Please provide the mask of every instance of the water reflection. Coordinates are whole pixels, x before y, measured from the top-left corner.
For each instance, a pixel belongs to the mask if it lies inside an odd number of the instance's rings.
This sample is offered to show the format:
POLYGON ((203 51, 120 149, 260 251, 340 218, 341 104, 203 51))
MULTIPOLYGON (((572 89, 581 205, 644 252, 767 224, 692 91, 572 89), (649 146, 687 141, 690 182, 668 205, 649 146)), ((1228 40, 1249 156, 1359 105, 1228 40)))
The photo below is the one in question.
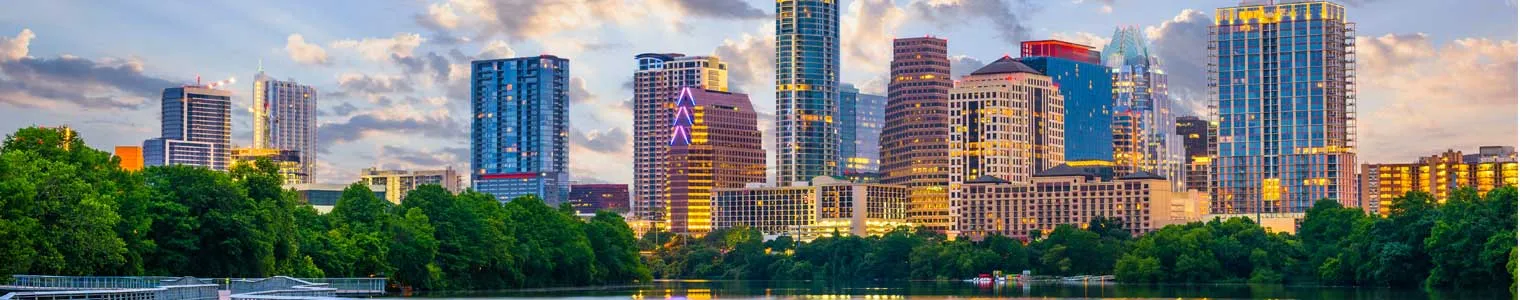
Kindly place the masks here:
POLYGON ((1024 285, 989 283, 942 282, 932 281, 847 283, 782 281, 661 281, 646 285, 495 291, 434 293, 420 293, 409 298, 445 299, 450 298, 551 298, 574 299, 733 299, 756 298, 821 299, 930 299, 953 298, 1090 298, 1113 299, 1229 299, 1252 298, 1287 299, 1504 299, 1513 297, 1505 289, 1446 291, 1430 292, 1406 289, 1296 286, 1266 285, 1138 285, 1103 283, 1059 283, 1024 285))

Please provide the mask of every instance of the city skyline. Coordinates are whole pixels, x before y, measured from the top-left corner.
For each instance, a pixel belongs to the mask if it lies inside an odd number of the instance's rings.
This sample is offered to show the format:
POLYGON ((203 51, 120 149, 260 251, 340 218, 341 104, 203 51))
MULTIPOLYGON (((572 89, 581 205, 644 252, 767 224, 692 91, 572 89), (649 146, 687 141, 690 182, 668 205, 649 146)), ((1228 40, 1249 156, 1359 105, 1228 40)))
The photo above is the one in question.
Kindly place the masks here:
MULTIPOLYGON (((769 2, 747 1, 751 10, 717 12, 663 1, 620 1, 625 7, 646 4, 642 18, 675 14, 693 17, 688 21, 665 21, 664 26, 692 31, 692 37, 667 43, 644 36, 680 36, 667 28, 620 28, 582 40, 566 40, 602 21, 582 19, 504 32, 475 32, 485 21, 478 12, 489 10, 468 0, 403 7, 358 8, 356 14, 387 21, 372 26, 303 23, 314 19, 279 13, 269 21, 238 17, 232 21, 274 25, 269 33, 228 30, 222 34, 198 34, 207 39, 251 35, 251 41, 187 48, 148 42, 225 26, 200 27, 126 23, 106 36, 48 22, 46 16, 76 10, 89 16, 113 9, 161 9, 160 4, 111 3, 94 7, 74 2, 16 3, 21 9, 0 13, 0 115, 0 128, 69 125, 79 128, 93 147, 104 149, 157 137, 158 91, 193 81, 193 77, 250 79, 260 58, 269 72, 314 86, 324 95, 319 105, 318 182, 349 182, 362 167, 425 169, 468 166, 468 106, 467 93, 468 61, 457 57, 506 58, 542 53, 567 57, 578 67, 570 80, 572 111, 570 135, 572 181, 630 183, 632 115, 624 103, 633 93, 625 87, 633 53, 682 51, 696 55, 715 54, 734 65, 736 91, 751 94, 769 145, 772 141, 769 62, 764 60, 772 30, 769 2), (85 87, 68 91, 63 84, 85 87), (389 13, 402 17, 375 18, 389 13)), ((1360 147, 1357 162, 1396 162, 1449 148, 1469 149, 1484 145, 1514 145, 1513 134, 1514 72, 1459 81, 1451 77, 1514 69, 1514 28, 1476 25, 1514 23, 1513 14, 1491 15, 1502 2, 1459 7, 1467 17, 1416 25, 1401 24, 1392 11, 1419 11, 1418 4, 1389 1, 1350 5, 1359 29, 1359 62, 1360 147), (1459 94, 1436 90, 1435 81, 1460 83, 1459 94), (1486 129, 1498 121, 1505 125, 1473 134, 1451 134, 1479 125, 1486 129), (1452 105, 1434 108, 1420 99, 1452 105)), ((1017 17, 999 24, 981 15, 999 9, 969 10, 976 1, 940 6, 914 1, 843 1, 841 8, 841 83, 855 83, 864 93, 883 94, 892 38, 931 35, 948 39, 956 76, 1018 49, 1010 39, 1035 40, 1053 37, 1098 47, 1103 35, 1119 25, 1137 25, 1157 35, 1162 60, 1203 54, 1204 48, 1172 48, 1175 36, 1204 41, 1212 10, 1235 2, 1154 3, 1115 2, 1108 13, 1097 3, 1050 3, 1037 9, 1015 6, 1003 11, 1017 17), (1073 24, 1048 15, 1089 20, 1096 24, 1073 24)), ((1207 116, 1197 106, 1208 102, 1201 88, 1204 58, 1195 61, 1167 62, 1173 92, 1188 107, 1177 115, 1207 116)), ((233 145, 251 144, 248 82, 233 85, 233 145)), ((639 16, 613 18, 608 24, 638 24, 639 16)))

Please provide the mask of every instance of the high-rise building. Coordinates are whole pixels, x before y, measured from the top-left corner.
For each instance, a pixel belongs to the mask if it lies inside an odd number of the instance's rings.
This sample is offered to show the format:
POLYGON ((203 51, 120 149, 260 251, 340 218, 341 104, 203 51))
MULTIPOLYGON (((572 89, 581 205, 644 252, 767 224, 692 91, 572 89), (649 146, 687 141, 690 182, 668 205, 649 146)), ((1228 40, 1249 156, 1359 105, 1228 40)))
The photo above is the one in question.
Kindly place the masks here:
POLYGON ((282 81, 276 80, 265 74, 261 68, 254 79, 251 110, 253 118, 253 149, 273 149, 285 151, 294 151, 296 169, 286 175, 286 181, 292 183, 314 183, 314 171, 316 151, 316 121, 315 117, 317 90, 311 86, 299 84, 293 80, 282 81))
POLYGON ((505 202, 522 195, 536 195, 552 206, 565 201, 570 188, 568 164, 569 88, 569 60, 551 55, 472 61, 471 102, 473 118, 471 124, 471 173, 473 186, 478 191, 494 195, 498 200, 505 202))
POLYGON ((776 5, 776 106, 775 111, 776 183, 807 181, 816 176, 837 175, 840 143, 838 115, 840 44, 839 31, 840 21, 839 0, 777 0, 776 5))
POLYGON ((1026 241, 1033 232, 1048 233, 1061 225, 1083 226, 1096 217, 1116 218, 1131 235, 1136 236, 1173 224, 1179 224, 1196 221, 1208 213, 1207 200, 1195 191, 1173 191, 1167 179, 1154 173, 1139 171, 1113 179, 1105 179, 1092 173, 1062 165, 1036 174, 1029 183, 1015 183, 989 176, 985 176, 966 182, 962 188, 967 192, 958 204, 955 233, 973 240, 980 240, 992 235, 1002 235, 1026 241))
POLYGON ((721 92, 728 92, 728 64, 713 56, 687 56, 676 53, 645 53, 635 56, 639 68, 634 74, 634 165, 633 210, 635 218, 660 222, 666 221, 666 185, 667 175, 665 158, 670 144, 671 118, 675 110, 674 102, 682 88, 692 87, 721 92))
POLYGON ((739 188, 751 183, 765 183, 765 163, 762 135, 758 128, 758 117, 747 95, 705 90, 697 87, 688 87, 682 89, 675 103, 666 160, 668 173, 666 187, 668 191, 666 211, 671 232, 704 234, 712 230, 712 190, 716 188, 739 188))
POLYGON ((1070 160, 1112 160, 1114 155, 1112 123, 1113 85, 1108 69, 1096 62, 1099 53, 1088 46, 1056 40, 1022 42, 1025 55, 1019 62, 1051 78, 1056 88, 1064 99, 1064 121, 1065 159, 1070 160))
POLYGON ((1250 2, 1238 6, 1215 9, 1215 22, 1209 27, 1209 72, 1213 119, 1218 121, 1216 170, 1210 177, 1217 187, 1213 209, 1215 213, 1298 213, 1306 211, 1319 199, 1334 199, 1351 207, 1355 174, 1354 23, 1348 22, 1344 6, 1327 1, 1297 1, 1284 3, 1250 2))
POLYGON ((910 196, 909 221, 932 230, 944 231, 949 229, 951 221, 948 214, 948 143, 949 121, 948 100, 949 90, 953 87, 946 40, 932 37, 894 39, 893 58, 890 69, 891 81, 888 86, 888 103, 885 111, 884 126, 880 140, 880 170, 882 183, 908 186, 910 196))
POLYGON ((1211 170, 1212 155, 1209 150, 1212 139, 1212 130, 1209 122, 1195 116, 1184 116, 1176 119, 1175 130, 1183 141, 1184 154, 1187 158, 1185 187, 1189 190, 1201 191, 1206 193, 1210 191, 1209 184, 1209 174, 1211 170))
POLYGON ((203 85, 198 82, 197 84, 165 89, 162 96, 161 111, 161 137, 145 141, 143 146, 144 166, 157 166, 181 164, 205 167, 215 170, 226 170, 229 163, 231 138, 231 91, 216 88, 220 83, 203 85))
POLYGON ((382 170, 375 168, 366 168, 360 171, 360 182, 368 185, 383 186, 388 193, 384 199, 393 203, 400 204, 405 197, 407 193, 423 185, 438 185, 452 193, 460 193, 463 189, 462 176, 451 167, 435 170, 417 170, 413 171, 403 170, 382 170))
POLYGON ((1033 174, 1066 162, 1064 155, 1063 113, 1064 99, 1049 76, 1044 75, 1012 58, 1005 57, 985 66, 958 80, 950 93, 949 167, 950 197, 952 205, 958 197, 957 187, 965 181, 987 176, 1018 183, 1028 182, 1033 174))
POLYGON ((144 160, 141 146, 116 146, 114 149, 113 155, 119 158, 120 160, 119 166, 124 170, 129 171, 138 171, 143 169, 144 165, 144 160))
POLYGON ((1164 176, 1173 182, 1173 189, 1180 190, 1186 188, 1186 159, 1181 138, 1177 135, 1172 100, 1168 94, 1166 76, 1157 58, 1150 53, 1147 41, 1138 27, 1126 27, 1116 29, 1111 41, 1104 49, 1103 64, 1111 69, 1113 86, 1112 99, 1113 105, 1112 124, 1113 159, 1116 164, 1116 174, 1125 174, 1141 171, 1146 171, 1164 176))
POLYGON ((1482 194, 1501 186, 1515 186, 1517 182, 1517 164, 1512 147, 1506 156, 1500 147, 1481 147, 1480 154, 1486 150, 1490 151, 1490 159, 1482 159, 1477 156, 1463 155, 1461 151, 1448 150, 1441 154, 1423 157, 1412 163, 1376 164, 1365 164, 1361 165, 1362 173, 1361 207, 1367 212, 1387 216, 1395 198, 1401 197, 1412 190, 1429 193, 1442 203, 1449 197, 1451 192, 1463 187, 1472 187, 1482 194))
POLYGON ((872 177, 880 171, 880 149, 879 144, 884 120, 883 117, 887 98, 880 95, 863 94, 851 84, 843 84, 840 89, 840 115, 835 118, 841 125, 839 130, 841 138, 839 163, 842 177, 872 177))
POLYGON ((854 183, 825 176, 818 176, 811 183, 795 182, 792 186, 770 187, 759 184, 743 188, 723 189, 714 189, 714 228, 727 228, 745 226, 756 229, 767 235, 787 235, 806 240, 836 234, 866 236, 883 234, 901 226, 907 226, 907 189, 899 185, 854 183))
POLYGON ((303 158, 298 150, 287 150, 268 148, 233 148, 231 154, 232 165, 245 164, 252 164, 261 159, 267 159, 274 163, 278 168, 278 173, 283 177, 283 184, 287 185, 307 183, 303 181, 310 178, 303 173, 303 158))
POLYGON ((629 186, 625 184, 573 184, 569 196, 569 202, 578 214, 594 214, 600 211, 608 211, 621 214, 629 212, 629 186))

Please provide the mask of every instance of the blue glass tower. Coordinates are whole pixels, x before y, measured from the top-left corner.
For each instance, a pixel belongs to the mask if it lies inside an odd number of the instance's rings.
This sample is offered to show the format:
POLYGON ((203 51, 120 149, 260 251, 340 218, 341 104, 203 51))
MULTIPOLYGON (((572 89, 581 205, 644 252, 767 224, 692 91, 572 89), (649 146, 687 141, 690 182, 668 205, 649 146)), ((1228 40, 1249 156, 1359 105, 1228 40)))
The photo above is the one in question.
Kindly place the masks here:
POLYGON ((832 176, 837 174, 840 142, 838 113, 840 48, 839 29, 839 0, 777 0, 776 5, 776 119, 775 126, 777 183, 809 181, 816 176, 832 176))
POLYGON ((841 125, 839 130, 841 135, 839 169, 842 176, 871 180, 879 177, 880 155, 879 139, 882 133, 885 109, 887 100, 885 96, 860 93, 852 84, 842 84, 840 91, 840 114, 836 119, 841 125))
MULTIPOLYGON (((1065 161, 1094 160, 1108 161, 1113 159, 1112 110, 1112 80, 1108 68, 1091 59, 1096 57, 1096 53, 1081 56, 1081 60, 1073 59, 1079 57, 1066 55, 1058 56, 1059 51, 1025 53, 1019 62, 1050 77, 1065 100, 1065 161)), ((1024 43, 1024 48, 1046 48, 1065 49, 1071 52, 1096 52, 1086 46, 1057 41, 1032 41, 1024 43)))
POLYGON ((556 205, 565 201, 569 191, 568 156, 568 118, 569 102, 567 90, 569 75, 569 60, 549 55, 543 56, 473 61, 471 65, 471 104, 473 116, 471 124, 471 165, 472 183, 476 190, 494 195, 501 202, 523 195, 537 195, 550 205, 556 205))
POLYGON ((207 85, 196 84, 165 89, 162 95, 161 110, 161 137, 144 141, 143 149, 144 166, 185 165, 199 166, 217 170, 226 170, 230 159, 231 120, 232 92, 217 88, 221 82, 207 85))
POLYGON ((1138 27, 1124 27, 1116 30, 1109 44, 1104 48, 1102 61, 1105 66, 1111 68, 1113 77, 1113 132, 1115 172, 1121 176, 1143 171, 1161 175, 1171 181, 1173 190, 1185 189, 1185 171, 1182 139, 1176 132, 1173 102, 1168 93, 1167 78, 1158 59, 1149 53, 1146 40, 1138 27))

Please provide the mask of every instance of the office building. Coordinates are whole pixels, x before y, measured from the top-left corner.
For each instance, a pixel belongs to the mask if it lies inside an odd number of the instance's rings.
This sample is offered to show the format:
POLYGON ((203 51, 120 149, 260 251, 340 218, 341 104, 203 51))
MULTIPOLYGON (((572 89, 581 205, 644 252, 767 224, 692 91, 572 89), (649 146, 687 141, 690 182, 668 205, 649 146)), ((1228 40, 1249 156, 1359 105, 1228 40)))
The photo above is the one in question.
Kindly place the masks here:
POLYGON ((1181 224, 1198 220, 1208 212, 1207 200, 1195 191, 1172 191, 1168 179, 1152 173, 1143 171, 1135 172, 1110 180, 1080 169, 1061 165, 1035 175, 1029 183, 1016 183, 990 176, 984 176, 967 182, 961 187, 966 193, 964 198, 956 200, 955 235, 973 240, 981 240, 991 235, 1000 235, 1027 241, 1031 233, 1047 234, 1060 225, 1071 225, 1085 228, 1090 221, 1097 217, 1118 218, 1132 236, 1138 236, 1171 224, 1181 224))
POLYGON ((310 177, 304 171, 305 164, 302 160, 303 158, 298 150, 287 150, 268 148, 234 148, 231 153, 232 165, 247 164, 252 164, 261 159, 268 159, 278 167, 278 172, 281 176, 284 184, 288 185, 305 183, 310 177))
POLYGON ((1088 46, 1056 40, 1043 40, 1022 42, 1025 55, 1019 62, 1040 73, 1049 76, 1054 86, 1053 91, 1058 91, 1064 100, 1064 157, 1069 160, 1111 160, 1114 156, 1112 121, 1113 91, 1112 79, 1109 74, 1109 69, 1096 62, 1099 53, 1088 46))
POLYGON ((251 111, 253 118, 253 149, 273 149, 283 151, 295 151, 294 160, 286 161, 296 163, 295 171, 286 173, 286 182, 313 183, 316 149, 316 104, 317 90, 309 85, 303 85, 293 80, 282 81, 271 78, 260 69, 254 80, 251 111))
POLYGON ((704 234, 712 229, 712 190, 716 188, 742 188, 748 183, 765 183, 765 152, 762 146, 762 135, 758 128, 758 117, 747 95, 705 90, 695 87, 682 88, 676 101, 672 119, 667 158, 667 212, 670 231, 677 233, 704 234))
POLYGON ((569 81, 569 60, 549 55, 473 61, 471 65, 471 104, 473 118, 471 122, 471 169, 472 183, 475 190, 493 195, 502 203, 523 195, 536 195, 549 205, 557 205, 565 201, 570 188, 568 165, 569 161, 568 138, 570 100, 568 95, 569 81))
POLYGON ((880 173, 882 183, 908 186, 910 196, 909 221, 935 231, 946 231, 950 226, 948 211, 948 135, 949 127, 948 94, 953 85, 946 40, 932 37, 894 39, 893 58, 890 68, 891 81, 888 86, 888 100, 880 145, 880 173))
POLYGON ((222 82, 203 85, 199 81, 195 84, 165 89, 161 99, 161 136, 143 142, 144 166, 189 165, 225 171, 230 161, 232 91, 218 89, 222 82))
POLYGON ((113 151, 113 155, 119 158, 119 165, 123 170, 130 171, 139 171, 143 169, 144 165, 144 160, 141 146, 116 146, 113 151))
POLYGON ((880 95, 863 94, 851 84, 843 84, 840 89, 840 115, 835 118, 840 124, 840 156, 841 176, 852 177, 867 176, 879 172, 880 164, 880 138, 884 121, 883 117, 887 99, 880 95))
POLYGON ((1104 49, 1103 64, 1111 69, 1113 110, 1112 123, 1113 159, 1116 163, 1116 172, 1121 175, 1139 171, 1151 172, 1173 180, 1173 189, 1180 190, 1186 188, 1186 159, 1183 147, 1183 141, 1176 132, 1173 102, 1167 91, 1167 78, 1157 58, 1149 52, 1148 42, 1138 27, 1125 27, 1116 29, 1111 41, 1104 49))
POLYGON ((743 226, 757 229, 767 236, 788 235, 806 240, 835 234, 864 236, 884 234, 899 226, 912 226, 907 220, 908 201, 906 188, 898 185, 853 183, 826 176, 818 176, 810 184, 800 183, 783 187, 766 187, 758 184, 743 188, 714 190, 714 224, 716 228, 729 228, 743 226))
POLYGON ((635 218, 664 222, 666 218, 666 171, 665 160, 670 142, 671 118, 675 110, 674 103, 681 89, 688 87, 698 87, 702 89, 721 92, 728 92, 728 64, 713 56, 687 56, 676 53, 645 53, 635 56, 638 68, 634 75, 634 149, 633 158, 634 166, 633 209, 635 218))
POLYGON ((625 184, 576 184, 571 187, 569 202, 578 214, 594 214, 600 211, 607 211, 622 214, 628 213, 630 201, 629 194, 629 186, 625 184))
POLYGON ((833 0, 777 0, 776 5, 775 47, 776 59, 776 105, 775 109, 776 183, 807 181, 816 176, 830 176, 838 174, 839 146, 840 142, 838 115, 840 60, 840 2, 833 0))
POLYGON ((1210 191, 1209 175, 1212 167, 1212 156, 1210 152, 1212 140, 1212 125, 1207 121, 1194 116, 1185 116, 1176 119, 1175 131, 1183 140, 1183 152, 1186 158, 1185 189, 1206 192, 1210 191))
MULTIPOLYGON (((321 214, 325 214, 331 212, 336 205, 344 190, 350 186, 345 184, 326 184, 299 183, 295 184, 285 184, 283 187, 288 190, 293 190, 298 200, 305 204, 310 205, 321 214)), ((368 187, 375 195, 378 199, 388 199, 385 185, 369 185, 368 187)))
POLYGON ((414 171, 400 170, 382 170, 375 168, 366 168, 361 170, 359 182, 369 185, 384 186, 387 194, 386 200, 393 203, 400 204, 405 197, 407 193, 423 185, 438 185, 452 193, 457 194, 463 190, 462 176, 450 167, 439 170, 418 170, 414 171))
POLYGON ((985 176, 990 176, 1013 182, 1027 182, 1034 173, 1064 163, 1063 96, 1057 91, 1052 79, 1012 58, 1004 57, 973 72, 957 81, 950 93, 949 175, 951 200, 956 199, 956 188, 960 183, 985 176))
POLYGON ((1211 181, 1216 185, 1214 213, 1296 213, 1306 211, 1319 199, 1337 200, 1348 206, 1354 206, 1355 152, 1354 23, 1348 22, 1346 9, 1341 5, 1326 1, 1297 1, 1281 3, 1256 2, 1216 9, 1214 23, 1209 27, 1208 68, 1210 95, 1214 100, 1211 119, 1218 122, 1217 149, 1211 181))
POLYGON ((1362 178, 1361 203, 1364 210, 1371 213, 1387 216, 1394 200, 1412 191, 1427 192, 1443 203, 1450 196, 1451 192, 1464 187, 1472 187, 1481 194, 1502 186, 1515 186, 1517 182, 1517 165, 1513 148, 1509 148, 1507 154, 1504 147, 1482 147, 1479 154, 1489 154, 1492 159, 1482 159, 1476 156, 1464 155, 1461 151, 1449 150, 1440 154, 1420 158, 1412 163, 1374 164, 1362 164, 1362 178))

